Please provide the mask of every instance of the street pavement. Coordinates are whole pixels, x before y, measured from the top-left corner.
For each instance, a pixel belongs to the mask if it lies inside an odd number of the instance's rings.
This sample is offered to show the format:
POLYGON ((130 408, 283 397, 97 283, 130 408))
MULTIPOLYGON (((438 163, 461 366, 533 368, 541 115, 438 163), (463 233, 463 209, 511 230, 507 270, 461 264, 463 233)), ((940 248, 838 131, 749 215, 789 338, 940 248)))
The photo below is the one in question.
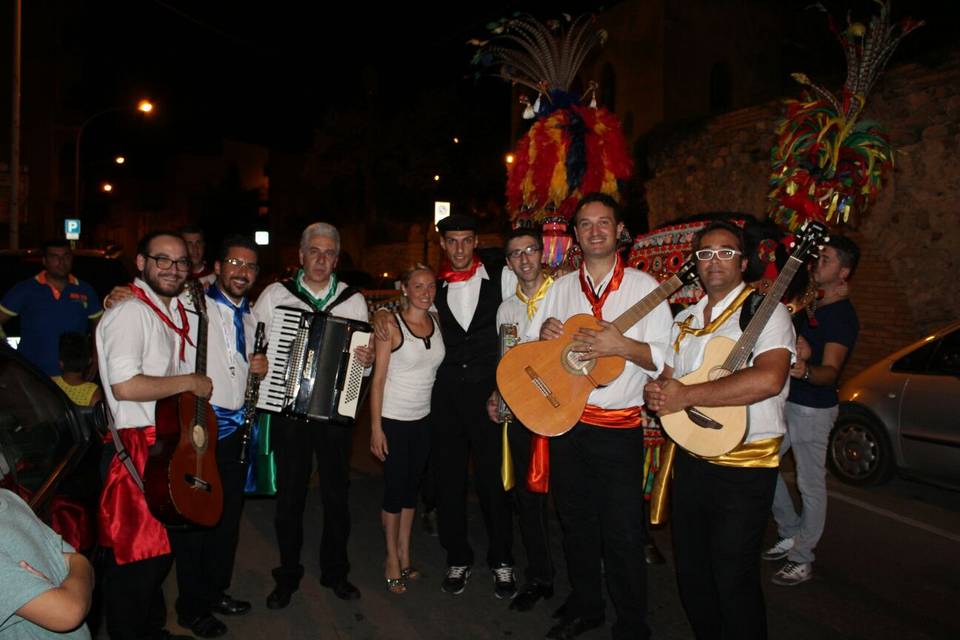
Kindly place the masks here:
MULTIPOLYGON (((350 578, 363 594, 359 601, 344 603, 319 584, 318 554, 322 508, 316 488, 311 491, 307 507, 304 553, 305 579, 288 608, 276 612, 266 609, 264 602, 273 585, 270 571, 277 561, 272 525, 273 499, 249 499, 246 504, 231 596, 253 601, 254 611, 240 618, 223 618, 230 630, 226 638, 408 640, 542 638, 552 624, 551 614, 569 592, 563 561, 561 527, 554 516, 551 521, 552 546, 558 569, 555 597, 522 614, 508 610, 508 602, 495 599, 490 571, 478 563, 463 595, 451 596, 440 591, 445 559, 437 538, 424 535, 417 521, 413 538, 414 562, 425 574, 402 595, 387 593, 382 576, 383 546, 379 516, 382 482, 379 465, 368 453, 368 430, 360 424, 355 437, 351 491, 352 530, 349 547, 352 568, 350 578)), ((856 489, 831 481, 827 531, 818 547, 813 581, 789 589, 768 583, 780 563, 764 563, 763 570, 770 634, 772 639, 960 639, 960 494, 899 478, 881 488, 856 489)), ((673 570, 669 526, 653 534, 668 564, 648 568, 649 622, 655 638, 692 638, 678 596, 673 570)), ((479 506, 470 494, 470 536, 477 558, 485 557, 485 539, 479 506)), ((608 600, 606 627, 579 636, 585 640, 609 639, 613 612, 608 600)), ((172 574, 166 585, 170 612, 168 628, 179 632, 172 609, 176 589, 172 574)), ((524 567, 524 550, 516 532, 514 546, 518 569, 524 567)), ((777 539, 771 518, 767 542, 777 539)), ((789 460, 785 471, 792 480, 789 460)))

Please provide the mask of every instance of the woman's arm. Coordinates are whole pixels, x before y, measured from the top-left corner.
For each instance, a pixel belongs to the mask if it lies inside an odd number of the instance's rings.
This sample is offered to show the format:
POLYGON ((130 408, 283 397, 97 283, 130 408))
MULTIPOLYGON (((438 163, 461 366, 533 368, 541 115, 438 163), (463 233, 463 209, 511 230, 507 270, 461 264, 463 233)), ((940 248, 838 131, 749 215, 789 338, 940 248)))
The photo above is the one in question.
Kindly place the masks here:
POLYGON ((388 367, 392 350, 400 341, 400 332, 395 323, 390 323, 388 331, 389 335, 388 339, 384 340, 377 337, 375 341, 375 359, 370 391, 371 433, 370 449, 372 454, 383 462, 388 454, 388 444, 382 429, 382 414, 383 400, 388 367))

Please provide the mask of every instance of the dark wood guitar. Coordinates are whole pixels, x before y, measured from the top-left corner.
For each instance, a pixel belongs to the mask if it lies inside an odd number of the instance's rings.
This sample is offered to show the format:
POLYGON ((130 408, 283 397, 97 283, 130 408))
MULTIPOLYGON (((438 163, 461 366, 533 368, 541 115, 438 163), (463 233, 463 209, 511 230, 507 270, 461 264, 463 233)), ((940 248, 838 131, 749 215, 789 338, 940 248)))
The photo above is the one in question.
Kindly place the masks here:
MULTIPOLYGON (((216 460, 216 448, 218 431, 216 415, 208 401, 188 391, 156 401, 156 442, 151 448, 144 475, 144 490, 151 513, 161 522, 169 526, 196 525, 213 526, 220 520, 223 504, 223 491, 216 460)), ((205 298, 201 282, 192 278, 187 284, 198 318, 196 361, 195 373, 202 375, 206 374, 208 319, 205 298)))
MULTIPOLYGON (((581 328, 600 330, 599 322, 593 315, 577 314, 568 318, 564 324, 564 335, 556 339, 519 344, 511 348, 503 357, 497 369, 497 384, 503 400, 517 419, 533 432, 545 436, 556 436, 568 432, 580 418, 590 394, 596 388, 609 384, 621 374, 626 361, 616 355, 583 361, 579 358, 584 346, 574 337, 581 328)), ((685 284, 696 279, 696 261, 688 260, 675 275, 665 281, 611 323, 621 332, 625 332, 652 310, 685 284)))
MULTIPOLYGON (((707 342, 701 367, 678 379, 685 384, 696 384, 719 379, 742 368, 747 362, 761 333, 798 270, 809 256, 816 255, 819 247, 827 238, 827 228, 820 223, 812 222, 804 226, 797 238, 794 250, 737 342, 723 336, 715 336, 707 342)), ((729 406, 724 407, 691 407, 683 411, 660 415, 662 426, 667 435, 680 446, 699 457, 716 457, 730 452, 743 441, 748 430, 748 406, 729 406)))

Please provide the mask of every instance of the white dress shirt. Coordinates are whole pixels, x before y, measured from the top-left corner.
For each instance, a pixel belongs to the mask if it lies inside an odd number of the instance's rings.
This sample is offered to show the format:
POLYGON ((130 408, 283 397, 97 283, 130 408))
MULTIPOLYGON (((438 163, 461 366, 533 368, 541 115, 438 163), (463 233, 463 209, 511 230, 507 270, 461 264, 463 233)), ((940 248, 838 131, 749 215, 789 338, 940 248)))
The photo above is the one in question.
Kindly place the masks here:
MULTIPOLYGON (((155 425, 155 402, 118 401, 113 394, 112 385, 125 382, 140 374, 161 377, 177 375, 183 371, 180 359, 180 337, 162 321, 147 304, 134 297, 115 304, 105 312, 96 329, 99 369, 105 396, 117 427, 121 429, 155 425)), ((181 326, 179 309, 183 303, 174 298, 168 308, 145 282, 138 278, 133 281, 159 309, 163 310, 176 326, 181 326)), ((188 322, 195 324, 195 315, 188 312, 188 322)), ((188 352, 186 359, 192 371, 193 363, 188 352)), ((194 334, 196 327, 190 326, 194 334)))
MULTIPOLYGON (((608 385, 594 390, 588 398, 588 403, 604 409, 618 409, 643 405, 642 391, 645 385, 651 378, 655 378, 662 370, 671 327, 671 316, 668 304, 664 301, 624 333, 626 337, 649 344, 654 369, 646 370, 628 360, 621 375, 608 385)), ((581 289, 578 270, 561 277, 552 285, 526 330, 527 340, 538 339, 541 326, 545 320, 552 317, 564 322, 573 315, 580 314, 592 315, 592 306, 581 289)), ((601 314, 604 320, 611 322, 659 286, 657 280, 645 273, 626 267, 619 289, 611 292, 604 304, 601 314)), ((595 286, 587 275, 588 283, 601 295, 612 279, 614 268, 595 286)))
MULTIPOLYGON (((692 315, 694 319, 689 327, 696 329, 704 327, 704 311, 709 300, 704 296, 698 303, 678 313, 671 334, 666 364, 674 368, 673 377, 679 378, 697 369, 702 364, 706 345, 713 336, 723 336, 736 341, 742 334, 740 327, 740 316, 742 308, 737 310, 713 333, 697 336, 686 334, 681 342, 679 354, 674 350, 673 345, 679 333, 679 324, 692 315)), ((748 406, 748 432, 744 442, 750 442, 780 436, 785 433, 784 406, 789 389, 789 375, 778 394, 748 406)), ((751 366, 758 355, 773 349, 787 349, 791 355, 791 363, 795 360, 796 336, 789 312, 784 305, 779 304, 761 333, 746 366, 751 366)), ((746 284, 741 284, 734 289, 712 309, 711 318, 716 318, 730 305, 743 289, 746 284)))
MULTIPOLYGON (((276 282, 267 286, 261 294, 254 307, 254 312, 258 320, 264 322, 267 336, 269 336, 274 309, 279 306, 292 307, 312 312, 317 311, 287 289, 282 282, 276 282)), ((343 318, 367 322, 369 318, 368 309, 364 296, 358 293, 336 306, 331 313, 335 316, 343 318)), ((346 289, 348 285, 342 281, 337 283, 337 290, 329 299, 324 309, 346 289)), ((316 298, 323 299, 329 292, 332 278, 326 289, 319 292, 312 292, 316 298)))
POLYGON ((459 282, 444 282, 443 286, 447 288, 447 304, 452 314, 464 331, 468 330, 478 303, 482 280, 490 278, 483 264, 480 264, 476 272, 467 280, 459 282))

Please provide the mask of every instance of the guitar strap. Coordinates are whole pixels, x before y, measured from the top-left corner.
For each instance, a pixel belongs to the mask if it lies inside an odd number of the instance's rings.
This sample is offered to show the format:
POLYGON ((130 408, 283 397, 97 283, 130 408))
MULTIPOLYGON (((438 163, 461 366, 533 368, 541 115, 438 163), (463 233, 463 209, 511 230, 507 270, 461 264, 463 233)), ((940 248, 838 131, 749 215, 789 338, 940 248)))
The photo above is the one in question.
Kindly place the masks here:
POLYGON ((122 441, 112 413, 106 403, 104 403, 107 415, 107 423, 118 458, 127 470, 134 482, 141 491, 144 491, 143 479, 137 470, 126 449, 122 441))
POLYGON ((750 322, 758 309, 764 298, 759 292, 753 291, 744 302, 741 308, 739 323, 741 331, 745 331, 750 322))

